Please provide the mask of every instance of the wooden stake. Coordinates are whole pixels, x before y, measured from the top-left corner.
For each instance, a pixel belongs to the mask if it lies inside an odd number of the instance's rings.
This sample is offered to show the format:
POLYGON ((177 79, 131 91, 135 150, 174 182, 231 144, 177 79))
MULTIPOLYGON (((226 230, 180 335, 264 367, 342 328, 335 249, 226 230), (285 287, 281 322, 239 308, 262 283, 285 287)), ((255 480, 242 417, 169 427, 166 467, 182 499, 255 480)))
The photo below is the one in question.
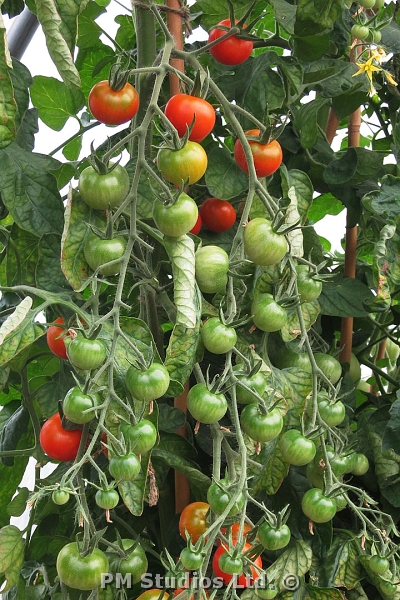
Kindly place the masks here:
MULTIPOLYGON (((167 22, 168 28, 172 35, 173 36, 175 45, 178 50, 183 50, 182 18, 180 14, 171 11, 167 11, 167 22)), ((171 96, 175 95, 181 91, 181 86, 179 78, 175 74, 171 73, 169 78, 170 82, 170 94, 171 96)), ((171 61, 171 65, 179 71, 184 72, 184 60, 172 58, 171 61)), ((178 9, 178 10, 182 8, 180 0, 167 0, 166 5, 171 8, 178 9)))

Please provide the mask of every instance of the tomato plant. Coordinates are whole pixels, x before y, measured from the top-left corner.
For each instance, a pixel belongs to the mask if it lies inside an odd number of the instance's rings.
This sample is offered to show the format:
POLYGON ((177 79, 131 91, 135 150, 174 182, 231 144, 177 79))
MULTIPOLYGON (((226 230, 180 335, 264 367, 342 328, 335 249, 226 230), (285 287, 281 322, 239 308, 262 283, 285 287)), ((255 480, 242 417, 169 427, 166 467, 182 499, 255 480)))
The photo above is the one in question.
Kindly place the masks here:
POLYGON ((213 106, 203 98, 182 93, 178 93, 171 97, 166 104, 164 112, 167 117, 177 130, 180 137, 183 137, 189 127, 193 122, 193 126, 188 139, 195 142, 201 142, 213 129, 215 122, 215 112, 213 106))
POLYGON ((67 354, 64 339, 67 334, 64 332, 64 328, 60 326, 64 325, 64 319, 61 317, 59 317, 54 320, 54 322, 60 325, 52 325, 47 329, 46 336, 47 343, 51 351, 58 357, 63 359, 67 359, 67 354))
POLYGON ((179 521, 179 531, 182 538, 186 539, 185 530, 190 535, 193 543, 197 542, 200 536, 206 532, 208 527, 206 520, 207 514, 210 508, 209 504, 205 502, 194 502, 187 505, 181 513, 179 521))
POLYGON ((61 422, 60 415, 57 413, 44 422, 40 432, 40 443, 43 450, 48 456, 54 460, 65 462, 75 460, 81 440, 82 434, 82 429, 76 429, 68 430, 63 428, 61 422))
MULTIPOLYGON (((235 65, 240 64, 248 59, 253 49, 253 42, 249 40, 241 39, 232 34, 232 35, 221 41, 210 48, 210 53, 217 62, 226 65, 235 65)), ((227 32, 222 29, 215 27, 210 30, 208 39, 208 43, 214 42, 223 36, 227 32)), ((231 25, 230 19, 224 19, 217 24, 229 28, 231 25)))
POLYGON ((62 548, 57 557, 57 572, 62 582, 74 589, 85 591, 86 590, 92 590, 100 586, 103 574, 108 572, 109 565, 107 557, 100 549, 96 548, 90 553, 84 556, 81 555, 76 541, 67 544, 62 548))
POLYGON ((225 231, 231 228, 236 221, 236 211, 230 202, 216 198, 207 198, 201 205, 199 210, 203 225, 209 230, 217 233, 225 231))
MULTIPOLYGON (((283 156, 281 146, 277 140, 273 140, 267 143, 263 143, 253 140, 248 139, 257 177, 265 177, 274 173, 281 165, 283 156)), ((248 164, 242 143, 239 139, 235 141, 234 152, 235 161, 241 169, 247 173, 249 172, 248 164)), ((260 135, 260 130, 256 129, 252 129, 245 132, 246 137, 256 137, 260 135)))
POLYGON ((89 108, 95 118, 99 121, 108 125, 119 125, 128 122, 134 117, 138 110, 139 106, 139 96, 135 88, 128 82, 120 89, 113 89, 110 85, 108 80, 104 80, 95 84, 90 91, 88 99, 89 108))

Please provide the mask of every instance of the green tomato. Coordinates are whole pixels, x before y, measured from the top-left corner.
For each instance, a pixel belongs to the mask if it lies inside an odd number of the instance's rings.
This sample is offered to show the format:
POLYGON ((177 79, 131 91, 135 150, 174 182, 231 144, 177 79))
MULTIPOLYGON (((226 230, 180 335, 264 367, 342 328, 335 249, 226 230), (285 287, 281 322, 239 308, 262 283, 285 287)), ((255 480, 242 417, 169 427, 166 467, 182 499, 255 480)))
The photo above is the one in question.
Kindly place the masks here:
POLYGON ((204 149, 199 143, 192 141, 188 141, 181 149, 177 150, 166 148, 161 148, 157 155, 157 165, 162 175, 166 180, 171 182, 180 187, 184 183, 190 185, 198 181, 204 174, 206 170, 208 161, 207 155, 204 149))
POLYGON ((297 466, 305 465, 312 461, 316 453, 316 448, 314 442, 304 436, 296 429, 292 429, 286 431, 282 436, 279 442, 279 447, 283 457, 287 463, 297 466))
POLYGON ((283 346, 274 354, 273 359, 273 364, 280 369, 293 368, 304 371, 308 373, 312 372, 311 362, 307 353, 305 352, 296 353, 286 346, 283 346))
POLYGON ((67 356, 72 365, 78 369, 85 370, 90 370, 98 368, 105 362, 107 351, 105 344, 100 338, 92 339, 87 339, 79 332, 76 337, 67 344, 67 356))
POLYGON ((215 354, 224 354, 230 351, 235 346, 237 339, 237 335, 235 329, 222 323, 218 317, 211 317, 204 322, 200 331, 202 340, 204 345, 207 350, 215 354))
POLYGON ((261 587, 261 585, 258 585, 258 581, 256 579, 255 583, 254 592, 255 590, 256 597, 260 598, 263 600, 273 600, 278 594, 278 590, 274 584, 269 584, 268 583, 266 587, 261 587))
POLYGON ((273 295, 265 292, 256 296, 252 303, 251 310, 253 320, 255 325, 261 330, 265 332, 272 332, 280 330, 284 326, 287 321, 287 314, 284 308, 281 307, 274 299, 273 295))
MULTIPOLYGON (((217 515, 219 515, 223 513, 230 502, 235 492, 228 488, 230 482, 224 478, 218 482, 213 482, 208 489, 207 494, 207 501, 212 511, 217 515)), ((227 516, 232 516, 238 514, 243 508, 245 501, 245 496, 243 492, 240 493, 230 510, 227 516)))
POLYGON ((316 488, 312 488, 306 491, 302 499, 301 505, 303 512, 308 518, 316 523, 325 523, 331 520, 336 515, 337 508, 335 500, 324 495, 320 489, 316 488))
POLYGON ((311 302, 317 299, 320 295, 322 291, 322 282, 315 279, 306 265, 299 265, 296 267, 297 275, 297 285, 301 303, 311 302))
POLYGON ((322 353, 315 353, 314 358, 317 364, 317 365, 332 384, 336 384, 339 380, 342 374, 342 367, 339 361, 334 357, 328 354, 322 353))
POLYGON ((279 410, 275 408, 271 411, 265 414, 259 411, 257 404, 249 404, 243 408, 240 418, 241 427, 248 436, 255 441, 265 443, 275 439, 280 433, 283 427, 283 418, 279 410))
POLYGON ((375 1, 377 0, 358 0, 360 5, 361 6, 367 9, 373 8, 375 5, 375 1))
POLYGON ((246 226, 244 232, 244 248, 245 252, 251 261, 258 265, 267 266, 276 264, 281 261, 287 252, 288 248, 287 242, 285 236, 278 234, 273 231, 271 222, 263 218, 253 218, 246 226))
POLYGON ((83 424, 91 421, 95 416, 95 412, 92 410, 86 413, 85 411, 97 407, 102 403, 99 394, 95 393, 86 394, 82 392, 78 386, 75 386, 68 391, 63 402, 63 411, 67 419, 77 424, 83 424))
POLYGON ((138 455, 144 454, 148 452, 153 448, 157 441, 157 430, 153 423, 147 419, 144 419, 133 425, 126 423, 121 424, 120 428, 128 447, 138 455))
POLYGON ((185 569, 190 570, 196 570, 200 568, 203 563, 204 559, 203 553, 194 551, 188 548, 184 548, 180 554, 180 559, 182 564, 185 569))
POLYGON ((346 411, 345 406, 340 400, 332 404, 327 393, 321 392, 317 395, 318 408, 319 414, 321 418, 329 427, 333 427, 338 425, 342 423, 346 415, 346 411))
POLYGON ((98 490, 95 495, 95 501, 97 505, 101 508, 105 510, 110 510, 114 508, 118 505, 119 501, 119 496, 117 491, 113 489, 109 489, 105 490, 98 490))
POLYGON ((60 489, 59 489, 52 491, 52 500, 55 504, 60 506, 64 505, 68 502, 70 497, 70 493, 68 491, 60 489))
POLYGON ((369 467, 369 463, 368 459, 364 454, 360 453, 355 453, 355 463, 351 471, 351 473, 357 476, 361 476, 363 475, 368 471, 369 467))
POLYGON ((220 557, 218 563, 221 570, 225 573, 232 575, 236 574, 237 576, 243 572, 243 559, 239 556, 231 556, 228 552, 224 552, 220 557))
POLYGON ((118 481, 134 481, 140 473, 141 467, 140 461, 135 453, 127 453, 129 454, 113 456, 109 463, 109 471, 111 476, 118 481))
POLYGON ((126 375, 126 384, 129 391, 135 399, 147 402, 160 398, 167 392, 170 384, 170 377, 167 369, 162 363, 153 362, 147 369, 143 370, 130 366, 126 375))
POLYGON ((121 540, 123 550, 126 552, 126 558, 121 557, 115 553, 110 553, 110 572, 114 574, 119 573, 124 577, 130 575, 132 584, 139 583, 143 575, 147 572, 148 566, 148 562, 146 554, 140 543, 134 546, 135 542, 133 539, 127 539, 125 538, 121 540))
POLYGON ((267 384, 265 375, 260 370, 252 376, 241 375, 236 371, 240 372, 242 369, 242 365, 234 365, 233 370, 238 379, 238 382, 236 386, 236 398, 238 403, 247 404, 257 403, 257 398, 254 396, 241 385, 243 385, 253 390, 261 396, 265 391, 267 384))
POLYGON ((360 25, 361 24, 356 24, 352 26, 351 31, 351 35, 353 39, 357 39, 362 41, 367 39, 369 37, 370 31, 368 26, 360 25))
POLYGON ((82 200, 90 207, 99 210, 107 210, 109 207, 114 208, 122 204, 128 193, 130 185, 129 175, 123 166, 118 165, 105 174, 100 174, 91 166, 84 169, 80 174, 78 186, 82 200))
POLYGON ((282 525, 278 529, 271 526, 270 522, 264 521, 258 529, 258 538, 263 546, 268 550, 275 551, 283 548, 287 546, 289 542, 291 537, 291 533, 289 528, 286 524, 282 525))
POLYGON ((102 574, 109 572, 109 565, 107 557, 103 551, 94 548, 93 552, 84 557, 80 553, 76 542, 71 542, 62 548, 57 557, 56 567, 58 575, 63 583, 74 589, 85 591, 93 590, 102 584, 102 574))
POLYGON ((225 415, 228 406, 227 401, 224 395, 220 393, 214 393, 209 390, 206 384, 202 383, 198 383, 189 390, 187 397, 187 408, 195 420, 205 424, 212 424, 218 422, 225 415))
POLYGON ((110 239, 101 239, 94 235, 89 235, 86 243, 84 247, 84 256, 86 261, 93 271, 98 270, 98 273, 106 277, 109 276, 117 275, 120 271, 122 260, 126 247, 126 240, 122 237, 117 237, 110 239), (109 265, 108 263, 112 261, 119 261, 109 265))
POLYGON ((175 203, 171 205, 164 205, 160 200, 155 200, 153 208, 153 218, 159 230, 165 235, 173 237, 179 237, 187 233, 193 228, 197 221, 198 215, 198 208, 194 200, 184 193, 181 193, 175 203))
POLYGON ((356 356, 352 353, 351 352, 350 362, 349 375, 352 380, 354 384, 357 384, 361 377, 361 367, 359 362, 356 356))
POLYGON ((379 555, 373 555, 368 562, 369 569, 378 575, 383 575, 390 569, 390 564, 388 559, 379 555))
POLYGON ((340 511, 346 508, 347 506, 347 500, 345 495, 343 494, 336 494, 334 498, 337 507, 337 511, 340 511))
POLYGON ((398 357, 400 352, 400 348, 398 344, 394 342, 389 338, 387 338, 386 341, 386 346, 385 351, 391 363, 395 363, 398 357))
POLYGON ((218 246, 211 245, 207 246, 203 246, 196 251, 195 256, 195 274, 197 283, 202 293, 211 293, 224 292, 228 281, 229 258, 227 253, 218 246))

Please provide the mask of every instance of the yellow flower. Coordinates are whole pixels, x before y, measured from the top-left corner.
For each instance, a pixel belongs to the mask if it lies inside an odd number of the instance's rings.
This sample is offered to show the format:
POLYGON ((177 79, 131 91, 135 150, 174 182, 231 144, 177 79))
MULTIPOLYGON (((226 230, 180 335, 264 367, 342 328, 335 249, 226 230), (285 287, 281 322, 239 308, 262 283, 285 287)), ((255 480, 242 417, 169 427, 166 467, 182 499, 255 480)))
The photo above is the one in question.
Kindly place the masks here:
POLYGON ((385 51, 382 47, 377 47, 379 48, 374 48, 370 50, 370 54, 371 58, 375 60, 380 63, 386 56, 386 52, 385 51))
POLYGON ((354 76, 359 75, 365 73, 370 81, 370 93, 373 93, 374 90, 372 82, 373 77, 373 73, 376 72, 382 71, 382 68, 377 66, 372 63, 374 59, 372 55, 365 63, 355 63, 360 68, 357 72, 352 75, 354 76))
POLYGON ((387 80, 391 85, 395 86, 399 85, 398 84, 394 79, 390 73, 386 71, 384 71, 385 76, 387 80))

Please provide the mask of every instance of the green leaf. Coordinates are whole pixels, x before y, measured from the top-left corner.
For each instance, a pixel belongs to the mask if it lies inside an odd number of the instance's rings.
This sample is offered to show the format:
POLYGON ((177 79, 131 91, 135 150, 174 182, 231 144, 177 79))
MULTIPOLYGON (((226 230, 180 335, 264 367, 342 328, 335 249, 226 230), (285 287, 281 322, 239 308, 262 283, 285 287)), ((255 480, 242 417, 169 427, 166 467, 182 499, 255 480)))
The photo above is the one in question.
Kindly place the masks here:
POLYGON ((343 5, 341 0, 299 0, 296 13, 296 20, 294 30, 295 34, 301 37, 316 35, 331 29, 334 23, 341 13, 343 9, 343 5))
POLYGON ((174 433, 185 424, 186 419, 185 415, 181 409, 167 405, 169 404, 161 404, 161 402, 158 406, 159 412, 159 430, 169 433, 174 433))
POLYGON ((60 28, 60 32, 66 43, 72 55, 73 54, 75 47, 78 30, 78 17, 90 0, 55 0, 56 8, 61 19, 60 28))
POLYGON ((320 110, 326 103, 326 100, 322 98, 318 98, 302 105, 298 111, 294 113, 294 124, 300 135, 300 141, 303 148, 308 149, 312 148, 316 142, 319 134, 319 130, 317 118, 320 110))
POLYGON ((289 549, 283 552, 275 562, 265 570, 265 573, 268 581, 276 582, 277 585, 281 591, 285 591, 285 583, 289 576, 299 578, 306 574, 310 570, 312 559, 312 550, 309 544, 302 540, 296 540, 293 546, 289 549))
MULTIPOLYGON (((224 2, 212 0, 197 0, 191 10, 195 12, 201 12, 201 25, 208 30, 213 26, 228 16, 226 3, 224 2)), ((252 2, 248 0, 235 0, 234 5, 236 19, 242 17, 247 9, 251 7, 252 2)))
POLYGON ((382 440, 382 451, 393 449, 396 454, 400 455, 400 438, 398 433, 400 429, 400 403, 399 392, 396 393, 397 399, 394 401, 389 410, 390 418, 387 423, 382 440))
POLYGON ((368 314, 364 307, 364 303, 372 300, 373 296, 371 290, 359 280, 350 278, 343 278, 328 282, 324 282, 322 292, 318 299, 321 309, 322 314, 333 316, 348 317, 364 317, 368 314))
POLYGON ((321 220, 327 215, 338 215, 343 211, 344 207, 342 202, 336 198, 330 193, 326 193, 319 196, 314 199, 308 213, 308 218, 311 223, 315 223, 321 220))
POLYGON ((0 328, 0 366, 4 365, 16 355, 31 344, 45 333, 44 327, 35 322, 36 315, 36 311, 29 309, 33 299, 26 297, 15 310, 6 320, 0 328))
POLYGON ((21 487, 18 491, 17 495, 13 498, 7 506, 7 514, 10 516, 18 517, 22 515, 26 509, 28 500, 31 493, 29 489, 25 487, 21 487))
POLYGON ((74 161, 78 159, 82 148, 82 136, 80 135, 66 144, 62 151, 63 154, 67 160, 74 161))
POLYGON ((304 406, 303 402, 310 392, 312 388, 312 378, 310 373, 295 368, 277 369, 272 367, 272 373, 273 375, 271 385, 277 391, 284 397, 288 404, 289 409, 295 408, 296 410, 301 412, 304 406))
POLYGON ((18 583, 20 572, 24 558, 24 542, 22 537, 22 533, 15 525, 10 525, 3 527, 0 531, 0 573, 4 574, 6 579, 6 585, 2 588, 2 592, 4 593, 18 583))
POLYGON ((15 122, 17 111, 17 106, 14 98, 13 89, 10 73, 12 65, 8 50, 6 32, 1 15, 0 16, 0 69, 1 89, 0 110, 0 148, 5 148, 15 139, 16 131, 16 126, 15 122))
POLYGON ((176 318, 176 325, 180 325, 188 329, 193 329, 197 327, 200 319, 200 305, 198 289, 196 284, 195 275, 195 249, 193 240, 189 235, 184 235, 177 238, 172 238, 164 235, 164 245, 171 263, 174 285, 174 300, 177 311, 176 318))
POLYGON ((70 290, 70 286, 61 269, 61 237, 53 234, 43 236, 40 240, 39 255, 36 270, 36 281, 39 288, 53 292, 61 292, 66 290, 70 290))
MULTIPOLYGON (((80 48, 77 56, 76 65, 80 74, 82 83, 81 89, 86 99, 88 96, 90 91, 95 83, 108 78, 109 74, 109 68, 108 63, 104 66, 100 72, 93 76, 93 70, 100 60, 110 55, 110 51, 109 47, 101 46, 103 47, 98 47, 80 48)), ((96 3, 92 2, 88 6, 96 3)))
POLYGON ((335 587, 344 587, 352 590, 363 577, 362 569, 359 560, 359 548, 357 543, 350 534, 336 532, 332 544, 329 549, 322 569, 324 574, 322 584, 335 587))
POLYGON ((89 230, 86 223, 91 223, 100 228, 104 228, 104 222, 97 211, 95 211, 83 202, 77 192, 70 189, 67 204, 65 208, 65 214, 64 229, 61 241, 61 269, 70 285, 75 290, 79 290, 89 276, 89 267, 84 257, 84 247, 89 234, 89 230))
POLYGON ((14 223, 11 229, 10 243, 7 249, 6 265, 7 285, 11 286, 16 285, 23 285, 36 286, 35 270, 39 255, 39 247, 40 239, 35 235, 21 229, 14 223))
MULTIPOLYGON (((314 586, 310 584, 301 583, 299 587, 293 592, 289 591, 281 595, 282 600, 343 600, 343 596, 339 590, 332 588, 326 588, 314 586)), ((288 584, 295 583, 295 580, 290 578, 290 575, 288 579, 288 584)))
POLYGON ((29 89, 32 84, 32 77, 27 67, 15 58, 12 58, 12 68, 10 71, 10 75, 13 88, 14 97, 17 104, 18 111, 16 117, 16 125, 20 126, 22 120, 29 107, 29 89))
POLYGON ((400 226, 400 178, 390 175, 386 175, 382 180, 381 185, 378 190, 366 194, 362 199, 362 203, 365 208, 373 214, 384 221, 396 224, 396 226, 400 226))
POLYGON ((47 47, 50 55, 57 69, 66 85, 71 88, 81 88, 81 83, 79 74, 74 64, 70 49, 67 42, 63 36, 65 28, 57 9, 57 6, 53 0, 35 0, 36 8, 36 14, 45 34, 47 47))
POLYGON ((357 171, 358 161, 357 152, 355 148, 348 148, 346 152, 340 158, 335 160, 328 164, 324 172, 324 180, 330 184, 340 184, 349 182, 357 171))
POLYGON ((58 167, 58 161, 44 155, 28 152, 24 150, 15 144, 11 144, 6 150, 0 150, 0 162, 2 166, 0 170, 0 190, 3 201, 16 223, 23 229, 38 236, 48 233, 57 233, 61 234, 64 220, 64 207, 57 186, 55 177, 47 171, 58 167))
POLYGON ((276 439, 267 444, 263 444, 260 453, 251 458, 263 466, 262 470, 255 470, 255 474, 251 482, 251 487, 253 495, 263 494, 274 495, 279 489, 284 479, 288 474, 290 466, 283 458, 276 440, 276 439))
POLYGON ((332 99, 332 105, 334 110, 337 117, 340 121, 347 117, 351 114, 356 111, 356 109, 367 101, 367 97, 365 91, 355 91, 337 96, 332 99))
POLYGON ((23 149, 33 153, 35 142, 35 134, 39 131, 38 120, 38 112, 36 108, 31 108, 25 112, 22 122, 18 128, 15 140, 15 143, 23 149))
MULTIPOLYGON (((288 342, 298 337, 301 333, 301 328, 296 308, 287 310, 288 316, 288 320, 282 328, 281 331, 281 337, 284 342, 288 342)), ((316 301, 304 303, 300 305, 301 311, 303 315, 304 322, 307 332, 317 319, 320 312, 320 306, 318 300, 314 300, 316 301)))
POLYGON ((320 35, 313 35, 302 37, 293 36, 293 54, 301 60, 306 61, 312 61, 323 57, 328 51, 330 43, 330 34, 324 34, 320 35))
MULTIPOLYGON (((4 451, 11 451, 16 448, 21 437, 27 430, 30 419, 28 410, 23 406, 19 406, 17 410, 11 415, 7 421, 3 423, 0 438, 0 453, 4 451)), ((14 462, 14 458, 11 456, 7 456, 3 457, 0 457, 2 463, 7 466, 13 466, 14 462)))
POLYGON ((59 132, 70 117, 75 117, 76 113, 84 106, 84 96, 80 90, 72 88, 68 88, 66 84, 52 77, 38 76, 33 77, 33 84, 30 90, 32 102, 38 109, 40 119, 51 128, 59 132))
POLYGON ((283 29, 288 33, 293 36, 296 16, 296 6, 285 0, 271 0, 269 2, 272 6, 274 10, 276 20, 283 29))
POLYGON ((215 148, 209 153, 208 160, 208 166, 205 175, 206 184, 209 191, 212 196, 222 199, 227 200, 238 196, 246 190, 248 186, 248 179, 246 175, 237 165, 229 151, 225 148, 215 148))
MULTIPOLYGON (((85 7, 79 17, 79 21, 77 45, 80 48, 89 48, 103 45, 99 38, 102 32, 101 27, 94 20, 106 12, 105 8, 99 5, 95 2, 85 2, 85 7)), ((110 54, 110 49, 108 49, 108 54, 110 54)))
POLYGON ((136 35, 132 17, 129 15, 117 15, 114 20, 119 25, 115 39, 116 43, 120 45, 123 49, 127 50, 131 50, 137 46, 136 35))
POLYGON ((167 347, 166 354, 165 365, 169 372, 171 381, 167 392, 167 396, 177 396, 183 393, 183 387, 191 374, 194 365, 198 359, 197 354, 198 348, 200 320, 194 328, 188 329, 179 324, 175 325, 167 347))

